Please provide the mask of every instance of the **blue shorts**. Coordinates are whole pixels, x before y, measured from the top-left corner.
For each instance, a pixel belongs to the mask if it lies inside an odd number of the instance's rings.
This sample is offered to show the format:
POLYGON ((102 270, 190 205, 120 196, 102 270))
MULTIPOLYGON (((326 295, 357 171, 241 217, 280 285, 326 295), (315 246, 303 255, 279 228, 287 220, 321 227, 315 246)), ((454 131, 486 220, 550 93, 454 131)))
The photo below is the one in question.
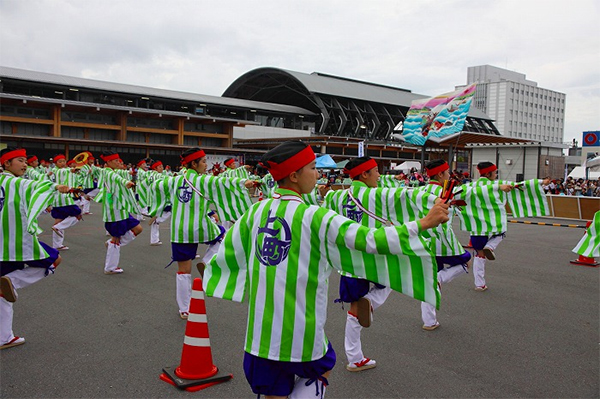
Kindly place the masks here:
POLYGON ((195 259, 197 252, 198 247, 199 243, 171 243, 172 251, 172 260, 178 262, 186 261, 195 259))
POLYGON ((490 239, 497 236, 505 236, 505 233, 500 233, 502 234, 497 234, 489 236, 485 236, 485 235, 481 236, 477 235, 478 236, 471 236, 470 238, 472 247, 476 250, 482 250, 490 239))
MULTIPOLYGON (((355 302, 366 295, 370 290, 370 285, 373 283, 368 280, 356 278, 341 276, 339 289, 340 301, 350 303, 355 302)), ((379 289, 385 288, 385 286, 378 284, 374 283, 379 289)))
POLYGON ((68 205, 70 206, 58 207, 53 207, 51 211, 51 216, 55 219, 65 219, 70 216, 71 216, 75 217, 81 215, 81 209, 76 205, 68 205))
POLYGON ((114 237, 120 237, 124 235, 131 230, 140 224, 139 220, 136 219, 131 216, 128 217, 130 218, 114 222, 105 222, 105 229, 114 237))
POLYGON ((436 260, 438 267, 438 272, 444 268, 444 265, 448 265, 449 267, 458 266, 456 265, 466 264, 471 258, 471 254, 466 251, 462 255, 448 256, 436 256, 436 260))
POLYGON ((276 361, 258 357, 245 352, 243 365, 246 378, 255 394, 279 396, 288 396, 294 388, 296 375, 302 378, 317 379, 335 366, 336 360, 336 354, 329 342, 327 353, 323 357, 317 360, 306 362, 288 362, 276 361))
POLYGON ((42 242, 39 243, 44 249, 48 253, 49 257, 41 260, 21 261, 0 262, 0 275, 3 276, 16 270, 20 270, 24 269, 26 265, 30 267, 42 268, 46 268, 46 273, 47 275, 50 268, 59 257, 59 251, 53 248, 42 242))
MULTIPOLYGON (((193 260, 196 256, 199 243, 171 243, 172 251, 172 261, 182 261, 193 260)), ((204 242, 202 243, 208 245, 213 245, 222 240, 226 232, 225 227, 218 225, 220 232, 219 236, 210 241, 204 242)))

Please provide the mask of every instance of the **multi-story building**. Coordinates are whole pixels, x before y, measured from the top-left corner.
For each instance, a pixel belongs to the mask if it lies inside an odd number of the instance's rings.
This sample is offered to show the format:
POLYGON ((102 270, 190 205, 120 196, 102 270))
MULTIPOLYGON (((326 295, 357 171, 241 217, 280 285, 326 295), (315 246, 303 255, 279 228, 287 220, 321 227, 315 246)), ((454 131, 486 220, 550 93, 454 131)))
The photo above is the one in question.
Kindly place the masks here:
POLYGON ((477 83, 477 88, 473 101, 473 105, 493 119, 500 133, 508 137, 553 143, 563 143, 564 138, 565 94, 538 87, 537 83, 526 79, 524 74, 488 65, 468 67, 467 84, 477 83))

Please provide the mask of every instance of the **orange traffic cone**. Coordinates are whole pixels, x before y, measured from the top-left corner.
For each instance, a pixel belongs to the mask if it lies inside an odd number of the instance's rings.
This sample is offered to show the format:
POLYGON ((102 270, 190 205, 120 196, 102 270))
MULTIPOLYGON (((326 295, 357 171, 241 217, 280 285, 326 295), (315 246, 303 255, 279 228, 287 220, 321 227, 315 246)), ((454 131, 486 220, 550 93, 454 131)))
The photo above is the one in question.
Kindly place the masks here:
POLYGON ((596 267, 600 265, 600 263, 596 262, 594 257, 588 257, 581 255, 579 255, 578 259, 570 261, 571 264, 577 265, 581 265, 593 267, 596 267))
POLYGON ((231 379, 233 375, 220 372, 213 363, 211 350, 202 282, 201 278, 195 278, 193 284, 193 289, 185 335, 181 361, 180 365, 176 368, 168 367, 163 368, 163 372, 160 376, 160 379, 177 387, 191 392, 203 389, 231 379))

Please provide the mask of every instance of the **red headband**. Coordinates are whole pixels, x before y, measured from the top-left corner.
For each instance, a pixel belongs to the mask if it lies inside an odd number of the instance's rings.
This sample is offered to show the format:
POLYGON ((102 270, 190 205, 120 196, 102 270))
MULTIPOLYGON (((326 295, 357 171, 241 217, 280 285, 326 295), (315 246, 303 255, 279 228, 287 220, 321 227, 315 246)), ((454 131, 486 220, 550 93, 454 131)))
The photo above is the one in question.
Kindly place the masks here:
POLYGON ((8 161, 15 158, 22 157, 27 157, 25 149, 15 149, 17 150, 10 151, 4 154, 0 157, 0 164, 2 164, 3 165, 5 161, 8 161))
POLYGON ((182 165, 184 165, 193 161, 199 158, 205 157, 205 152, 202 150, 200 150, 192 154, 188 155, 184 158, 185 157, 181 157, 181 161, 182 165))
POLYGON ((27 159, 27 161, 28 163, 32 163, 38 160, 37 156, 33 155, 33 156, 27 159))
POLYGON ((142 164, 146 162, 143 158, 142 160, 140 160, 137 164, 137 166, 141 166, 142 164))
POLYGON ((432 177, 449 169, 449 164, 446 162, 442 163, 444 164, 438 166, 431 169, 426 169, 428 177, 432 177))
POLYGON ((316 159, 314 152, 309 145, 302 150, 279 164, 271 161, 268 161, 262 165, 268 168, 275 181, 278 181, 289 176, 293 172, 300 169, 316 159))
POLYGON ((55 162, 62 159, 66 159, 65 155, 61 154, 57 155, 54 158, 54 162, 55 162))
POLYGON ((378 166, 375 160, 371 159, 349 170, 345 168, 344 168, 343 172, 350 175, 350 178, 354 179, 353 178, 360 175, 363 172, 365 172, 374 168, 378 166))
POLYGON ((77 162, 73 160, 69 160, 67 163, 68 167, 69 166, 76 163, 77 162))
POLYGON ((492 165, 486 168, 480 169, 478 168, 480 175, 484 175, 491 172, 496 171, 497 169, 496 165, 492 165))
POLYGON ((119 159, 119 155, 115 153, 115 154, 108 155, 106 156, 102 155, 100 156, 103 161, 108 162, 117 159, 119 159))
POLYGON ((230 159, 228 160, 224 163, 227 167, 228 166, 234 163, 235 161, 234 159, 230 159))
POLYGON ((155 162, 151 165, 151 169, 156 169, 157 167, 162 165, 162 162, 161 161, 157 161, 155 162))

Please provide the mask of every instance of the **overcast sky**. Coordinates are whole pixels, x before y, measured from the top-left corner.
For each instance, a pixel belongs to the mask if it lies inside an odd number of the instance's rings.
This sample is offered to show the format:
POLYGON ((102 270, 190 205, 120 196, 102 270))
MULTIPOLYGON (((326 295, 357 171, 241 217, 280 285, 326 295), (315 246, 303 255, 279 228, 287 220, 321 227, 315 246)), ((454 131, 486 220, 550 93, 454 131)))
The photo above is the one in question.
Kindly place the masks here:
POLYGON ((354 1, 307 0, 299 1, 273 0, 179 0, 0 0, 0 65, 86 78, 220 96, 235 79, 252 69, 269 66, 308 73, 315 71, 409 89, 416 93, 432 96, 453 90, 455 86, 466 83, 467 67, 487 64, 523 73, 540 87, 566 94, 565 141, 581 140, 583 130, 600 130, 600 0, 430 0, 354 1))

